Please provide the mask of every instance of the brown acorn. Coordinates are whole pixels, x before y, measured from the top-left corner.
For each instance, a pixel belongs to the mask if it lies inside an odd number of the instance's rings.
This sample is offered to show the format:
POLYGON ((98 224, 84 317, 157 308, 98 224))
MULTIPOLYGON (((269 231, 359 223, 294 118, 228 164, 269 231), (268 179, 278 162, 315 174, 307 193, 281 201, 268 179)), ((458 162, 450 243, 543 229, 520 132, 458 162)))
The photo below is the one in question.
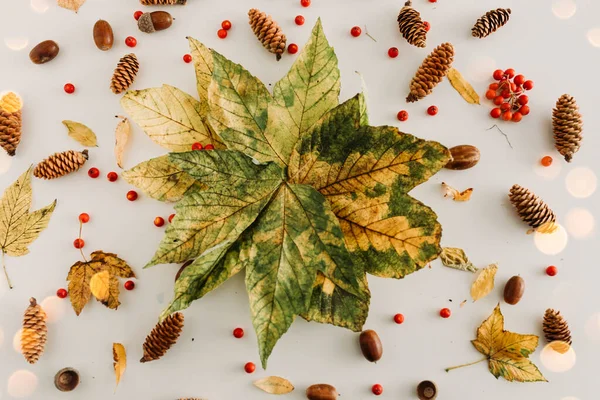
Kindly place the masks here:
POLYGON ((449 149, 452 157, 452 160, 448 162, 445 166, 445 168, 453 170, 463 170, 471 168, 475 166, 479 162, 480 158, 480 153, 477 147, 469 145, 459 145, 449 149))
POLYGON ((59 47, 57 43, 51 40, 47 40, 42 42, 37 45, 30 51, 29 56, 31 61, 35 64, 43 64, 53 60, 59 53, 59 47))
POLYGON ((113 31, 111 25, 107 21, 103 20, 98 20, 95 24, 93 29, 93 33, 94 41, 96 45, 101 51, 105 51, 110 50, 113 46, 114 40, 114 36, 113 31))
POLYGON ((309 400, 337 400, 338 394, 336 388, 328 384, 314 384, 307 388, 306 395, 309 400))
POLYGON ((512 276, 507 282, 504 289, 504 298, 505 302, 511 305, 516 305, 521 299, 524 293, 525 289, 525 283, 524 279, 519 276, 512 276))
POLYGON ((164 30, 168 28, 172 25, 173 19, 170 13, 163 11, 155 11, 153 12, 149 12, 142 14, 138 21, 138 27, 142 32, 149 33, 155 33, 153 32, 164 30))
POLYGON ((56 374, 54 379, 55 385, 57 389, 63 392, 69 392, 75 389, 78 385, 80 381, 79 375, 78 371, 72 368, 63 368, 56 374))
POLYGON ((371 362, 375 362, 381 359, 383 352, 382 344, 380 339, 378 335, 375 331, 371 330, 366 330, 361 333, 359 338, 359 342, 362 353, 367 360, 371 362))

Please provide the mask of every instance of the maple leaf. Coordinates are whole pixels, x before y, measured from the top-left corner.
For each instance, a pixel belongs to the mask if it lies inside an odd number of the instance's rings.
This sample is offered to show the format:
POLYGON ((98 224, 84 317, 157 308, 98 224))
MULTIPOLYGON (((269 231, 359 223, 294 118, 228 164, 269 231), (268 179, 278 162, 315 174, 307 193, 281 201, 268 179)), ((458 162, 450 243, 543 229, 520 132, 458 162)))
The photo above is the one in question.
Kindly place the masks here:
POLYGON ((477 331, 477 338, 471 342, 479 352, 485 355, 484 359, 475 362, 445 369, 447 373, 454 369, 472 365, 487 360, 489 364, 489 371, 497 378, 502 377, 509 381, 527 382, 546 381, 537 367, 528 358, 530 354, 534 352, 538 344, 538 336, 532 335, 523 335, 504 330, 504 318, 498 304, 490 317, 481 324, 477 331))
MULTIPOLYGON (((360 331, 367 317, 370 297, 366 273, 387 277, 401 278, 423 267, 440 253, 441 228, 433 211, 407 194, 415 186, 425 181, 446 164, 450 157, 447 149, 438 143, 421 140, 387 126, 369 127, 365 95, 360 94, 339 105, 340 75, 335 54, 325 36, 319 19, 307 44, 287 75, 275 84, 272 95, 262 82, 245 69, 189 37, 195 63, 199 102, 179 94, 190 106, 165 103, 168 99, 143 91, 125 95, 123 105, 151 136, 160 137, 163 145, 175 151, 168 156, 146 162, 125 173, 132 183, 162 200, 177 199, 176 215, 148 266, 192 260, 176 281, 173 300, 163 312, 161 318, 185 308, 243 270, 262 363, 264 367, 276 343, 290 327, 296 316, 360 331), (182 146, 170 146, 180 140, 168 121, 164 120, 170 135, 155 128, 153 118, 164 119, 148 111, 148 106, 131 106, 134 98, 174 120, 197 121, 195 132, 204 132, 202 138, 214 144, 214 151, 188 151, 182 146), (165 183, 181 181, 186 184, 162 187, 165 183), (151 165, 159 165, 152 174, 139 172, 149 170, 151 165), (153 102, 142 97, 152 95, 153 102)), ((181 132, 187 138, 189 129, 181 132)))
POLYGON ((12 285, 10 281, 4 260, 5 254, 11 256, 16 257, 25 255, 29 253, 28 247, 39 235, 47 226, 49 222, 56 205, 56 199, 49 205, 33 212, 29 211, 31 207, 32 199, 31 174, 32 166, 11 185, 5 190, 0 201, 0 249, 2 253, 2 263, 8 285, 12 290, 12 285))

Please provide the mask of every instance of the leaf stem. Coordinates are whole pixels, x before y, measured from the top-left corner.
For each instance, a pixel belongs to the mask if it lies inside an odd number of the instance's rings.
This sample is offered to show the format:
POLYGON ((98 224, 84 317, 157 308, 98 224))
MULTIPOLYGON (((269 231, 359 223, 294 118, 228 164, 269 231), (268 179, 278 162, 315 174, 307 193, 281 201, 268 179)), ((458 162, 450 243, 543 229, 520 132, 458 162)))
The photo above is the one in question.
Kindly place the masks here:
POLYGON ((365 27, 365 34, 375 42, 377 42, 377 41, 374 37, 369 34, 366 24, 365 27))
POLYGON ((13 289, 9 276, 7 272, 5 261, 5 253, 3 250, 1 256, 2 260, 2 264, 4 271, 6 279, 10 289, 13 289))
POLYGON ((446 368, 445 371, 448 372, 452 370, 456 369, 473 365, 487 360, 489 359, 486 357, 484 358, 474 362, 469 363, 451 367, 450 368, 446 368))

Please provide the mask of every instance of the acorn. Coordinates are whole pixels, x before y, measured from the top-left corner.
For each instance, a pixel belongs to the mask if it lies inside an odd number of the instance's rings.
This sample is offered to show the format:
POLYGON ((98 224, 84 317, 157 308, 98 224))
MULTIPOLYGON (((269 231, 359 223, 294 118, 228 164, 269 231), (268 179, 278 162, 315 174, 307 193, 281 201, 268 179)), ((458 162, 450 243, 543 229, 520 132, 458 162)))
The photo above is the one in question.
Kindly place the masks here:
POLYGON ((56 388, 63 392, 69 392, 75 389, 78 385, 80 381, 79 375, 78 371, 72 368, 64 368, 57 372, 54 380, 56 388))
POLYGON ((172 25, 173 19, 170 13, 163 11, 155 11, 153 12, 146 12, 139 18, 138 22, 138 26, 141 31, 147 33, 155 33, 153 32, 164 30, 168 28, 172 25))
POLYGON ((338 396, 338 392, 337 392, 336 388, 331 385, 327 384, 316 384, 307 388, 306 393, 307 399, 312 400, 337 400, 338 396))
POLYGON ((35 64, 43 64, 53 60, 58 54, 60 49, 57 43, 52 40, 47 40, 42 42, 37 45, 30 51, 29 56, 31 61, 35 64))
POLYGON ((417 395, 420 400, 434 400, 437 396, 437 387, 435 383, 431 381, 426 380, 419 383, 417 387, 417 395))
POLYGON ((461 145, 450 148, 449 150, 451 154, 452 158, 445 166, 445 168, 453 170, 463 170, 471 168, 475 166, 479 162, 480 158, 480 152, 478 148, 474 146, 470 145, 461 145))
POLYGON ((361 333, 359 337, 359 342, 362 353, 367 360, 371 362, 375 362, 381 359, 383 352, 382 344, 380 339, 378 335, 375 331, 371 330, 366 330, 361 333))
POLYGON ((98 20, 95 24, 93 29, 93 33, 94 41, 99 50, 105 51, 110 50, 113 46, 114 40, 114 36, 113 31, 111 25, 107 21, 103 20, 98 20))

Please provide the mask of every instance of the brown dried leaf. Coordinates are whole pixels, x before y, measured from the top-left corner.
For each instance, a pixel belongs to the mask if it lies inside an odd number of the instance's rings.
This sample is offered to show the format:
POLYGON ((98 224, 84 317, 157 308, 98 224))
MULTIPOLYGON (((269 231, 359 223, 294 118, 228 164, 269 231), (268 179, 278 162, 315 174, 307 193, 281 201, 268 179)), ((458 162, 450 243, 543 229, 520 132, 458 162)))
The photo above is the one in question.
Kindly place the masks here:
POLYGON ((109 294, 110 278, 110 274, 108 270, 104 270, 93 275, 90 280, 90 291, 99 301, 103 302, 108 300, 109 294))
POLYGON ((60 7, 71 10, 77 12, 78 12, 79 8, 84 4, 86 0, 57 0, 57 5, 60 7))
POLYGON ((449 185, 442 181, 442 189, 445 197, 451 197, 455 201, 464 202, 469 201, 473 191, 473 188, 469 188, 461 192, 449 185))
POLYGON ((474 302, 486 296, 493 290, 494 286, 494 282, 498 267, 496 264, 491 264, 491 265, 483 269, 478 275, 473 283, 471 287, 471 296, 474 302))
POLYGON ((116 385, 118 385, 127 365, 127 358, 125 349, 123 345, 119 343, 113 343, 113 358, 114 362, 113 365, 115 373, 116 379, 116 385))
POLYGON ((265 392, 271 394, 286 394, 291 392, 294 390, 294 386, 287 380, 283 378, 275 376, 270 376, 258 380, 254 382, 254 385, 265 392))
POLYGON ((480 100, 479 96, 475 90, 471 85, 460 73, 460 72, 451 67, 447 74, 448 79, 453 87, 468 103, 473 104, 480 104, 480 100))
POLYGON ((115 133, 115 147, 114 151, 117 164, 120 168, 123 168, 123 156, 125 148, 130 136, 131 132, 131 126, 129 121, 127 118, 123 118, 118 124, 115 133))

